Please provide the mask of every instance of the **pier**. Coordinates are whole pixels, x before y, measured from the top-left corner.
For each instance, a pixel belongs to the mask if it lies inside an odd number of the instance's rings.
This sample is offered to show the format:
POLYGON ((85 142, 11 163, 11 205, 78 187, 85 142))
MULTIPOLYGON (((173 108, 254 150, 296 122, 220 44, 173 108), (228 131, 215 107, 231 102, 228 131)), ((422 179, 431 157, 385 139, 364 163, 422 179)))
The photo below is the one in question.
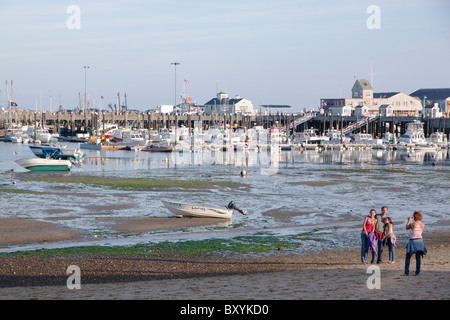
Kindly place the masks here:
POLYGON ((345 134, 364 132, 370 134, 374 137, 380 137, 387 132, 392 132, 395 125, 398 136, 406 132, 406 124, 418 119, 424 123, 424 132, 426 136, 436 131, 442 131, 446 134, 450 134, 450 120, 444 117, 434 118, 411 116, 396 117, 376 116, 363 117, 347 116, 336 116, 312 113, 302 114, 284 113, 245 115, 181 115, 150 112, 125 111, 121 112, 98 112, 90 111, 85 113, 81 112, 39 112, 27 110, 12 110, 11 114, 6 110, 0 113, 0 127, 5 128, 10 124, 32 125, 37 124, 63 136, 76 133, 87 132, 96 128, 101 129, 102 125, 114 124, 124 127, 134 127, 140 129, 157 130, 161 128, 165 128, 185 126, 190 129, 196 127, 206 130, 214 126, 221 126, 229 128, 250 128, 256 126, 261 126, 265 128, 277 127, 288 135, 310 128, 316 129, 318 133, 322 134, 331 129, 341 131, 345 134))

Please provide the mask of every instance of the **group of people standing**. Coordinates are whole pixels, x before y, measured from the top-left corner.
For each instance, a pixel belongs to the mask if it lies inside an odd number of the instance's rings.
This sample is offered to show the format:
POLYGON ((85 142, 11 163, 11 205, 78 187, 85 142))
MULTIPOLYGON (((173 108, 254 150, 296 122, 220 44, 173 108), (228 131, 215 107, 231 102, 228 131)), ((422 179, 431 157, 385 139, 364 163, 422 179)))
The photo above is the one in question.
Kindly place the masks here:
MULTIPOLYGON (((393 224, 391 218, 387 216, 388 206, 382 206, 380 215, 372 208, 369 215, 364 218, 363 229, 361 235, 361 260, 363 264, 368 264, 368 258, 369 248, 372 252, 372 258, 370 263, 374 263, 376 258, 376 263, 382 263, 382 255, 385 244, 388 248, 389 252, 389 264, 395 263, 395 249, 397 240, 393 230, 393 224)), ((410 230, 410 238, 406 248, 405 267, 404 275, 408 276, 411 257, 414 255, 416 256, 416 276, 420 274, 421 261, 421 257, 428 252, 422 238, 422 232, 425 226, 422 222, 422 215, 420 211, 414 211, 413 216, 408 218, 406 225, 406 230, 410 230)))

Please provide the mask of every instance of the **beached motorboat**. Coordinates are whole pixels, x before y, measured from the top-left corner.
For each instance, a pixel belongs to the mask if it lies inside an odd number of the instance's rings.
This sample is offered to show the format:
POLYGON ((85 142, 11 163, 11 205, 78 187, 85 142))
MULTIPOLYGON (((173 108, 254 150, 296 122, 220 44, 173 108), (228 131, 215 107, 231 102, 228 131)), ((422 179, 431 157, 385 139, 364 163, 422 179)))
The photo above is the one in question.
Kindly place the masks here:
POLYGON ((72 162, 68 160, 51 159, 47 158, 40 158, 37 157, 33 158, 27 158, 14 161, 26 169, 33 171, 69 171, 72 166, 72 162))
POLYGON ((203 205, 174 202, 166 201, 162 200, 162 202, 166 208, 170 210, 174 214, 178 216, 187 217, 217 218, 227 219, 231 219, 234 210, 235 210, 243 214, 247 213, 239 209, 231 202, 225 207, 216 207, 203 205))

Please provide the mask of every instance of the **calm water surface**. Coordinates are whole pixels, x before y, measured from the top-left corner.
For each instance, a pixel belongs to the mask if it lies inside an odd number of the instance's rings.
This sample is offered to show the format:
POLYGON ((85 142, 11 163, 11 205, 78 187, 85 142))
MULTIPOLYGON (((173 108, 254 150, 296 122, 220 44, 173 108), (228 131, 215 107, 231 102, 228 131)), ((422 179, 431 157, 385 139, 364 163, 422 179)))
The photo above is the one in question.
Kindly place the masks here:
MULTIPOLYGON (((359 246, 359 234, 364 216, 373 208, 379 212, 382 205, 387 205, 395 225, 394 230, 398 237, 406 236, 403 225, 414 210, 421 210, 424 215, 424 221, 429 231, 448 231, 450 176, 450 163, 448 149, 435 152, 414 152, 383 150, 314 151, 243 153, 152 153, 128 151, 107 151, 83 150, 87 154, 80 167, 74 167, 70 173, 38 173, 28 172, 13 161, 33 155, 28 146, 0 142, 0 218, 22 217, 54 223, 70 228, 81 230, 89 241, 76 244, 131 244, 139 242, 232 237, 239 235, 272 234, 283 236, 313 231, 324 241, 306 241, 304 245, 313 249, 331 245, 350 247, 359 246), (171 217, 170 212, 161 205, 163 199, 202 204, 224 206, 233 200, 240 208, 249 211, 245 217, 235 212, 232 222, 219 224, 215 226, 177 231, 162 231, 128 235, 119 234, 112 229, 107 220, 101 222, 96 218, 141 217, 171 217), (97 186, 28 181, 22 179, 28 175, 86 175, 119 178, 176 179, 235 182, 244 186, 209 190, 194 190, 146 191, 120 190, 97 186), (239 176, 242 169, 248 173, 246 177, 239 176)), ((62 242, 30 245, 21 247, 0 248, 0 252, 46 247, 73 246, 73 243, 62 242)))

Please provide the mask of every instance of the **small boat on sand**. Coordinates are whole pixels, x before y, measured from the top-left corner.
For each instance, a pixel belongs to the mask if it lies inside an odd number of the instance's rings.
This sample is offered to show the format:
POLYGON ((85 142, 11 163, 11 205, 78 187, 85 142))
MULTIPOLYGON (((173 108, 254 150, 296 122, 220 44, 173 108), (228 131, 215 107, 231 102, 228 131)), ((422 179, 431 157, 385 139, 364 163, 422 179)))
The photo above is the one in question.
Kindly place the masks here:
POLYGON ((69 171, 72 166, 72 162, 68 160, 51 159, 47 158, 40 158, 37 157, 33 158, 27 158, 14 161, 26 169, 33 171, 69 171))
POLYGON ((234 210, 235 210, 243 214, 247 213, 239 209, 231 202, 225 207, 216 207, 203 205, 182 203, 166 201, 163 200, 162 202, 165 206, 168 209, 174 214, 178 216, 187 217, 217 218, 227 219, 231 219, 234 210))

